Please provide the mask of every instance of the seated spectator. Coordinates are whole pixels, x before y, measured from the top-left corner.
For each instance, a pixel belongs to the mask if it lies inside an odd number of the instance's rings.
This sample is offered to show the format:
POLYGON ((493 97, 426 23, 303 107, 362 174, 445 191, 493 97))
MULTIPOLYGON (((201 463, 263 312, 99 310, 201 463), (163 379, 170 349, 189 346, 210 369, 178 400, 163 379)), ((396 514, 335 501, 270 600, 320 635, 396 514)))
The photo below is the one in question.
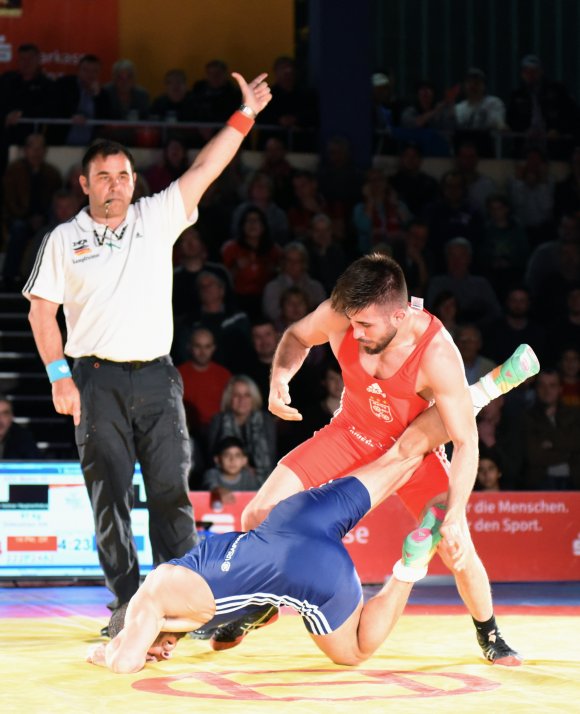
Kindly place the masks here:
POLYGON ((255 207, 248 207, 240 217, 237 237, 225 243, 222 248, 223 261, 233 280, 234 290, 239 304, 252 318, 260 313, 262 293, 265 285, 276 275, 281 255, 281 248, 271 240, 265 215, 261 210, 255 207))
POLYGON ((362 176, 354 161, 349 140, 341 136, 334 136, 327 141, 322 154, 317 176, 321 193, 326 199, 333 214, 346 216, 350 215, 355 204, 359 200, 362 182, 362 176))
POLYGON ((293 196, 292 203, 288 211, 288 218, 292 234, 296 240, 305 240, 308 235, 312 218, 319 213, 327 213, 333 222, 333 231, 338 238, 343 239, 345 234, 345 217, 340 208, 330 206, 324 196, 320 193, 317 178, 312 172, 303 170, 295 172, 292 181, 293 196))
POLYGON ((580 431, 580 410, 562 405, 560 400, 562 389, 560 377, 555 370, 541 370, 536 377, 536 403, 525 413, 526 473, 526 488, 534 490, 580 490, 580 442, 578 438, 580 431))
POLYGON ((542 364, 546 353, 546 332, 544 327, 530 316, 531 303, 529 291, 523 286, 515 284, 507 293, 505 298, 503 315, 497 320, 490 324, 484 339, 484 346, 485 352, 496 364, 501 362, 503 355, 510 354, 521 344, 529 344, 537 354, 542 364))
POLYGON ((283 209, 287 209, 290 205, 292 200, 292 177, 294 170, 287 158, 287 151, 284 143, 279 137, 270 137, 265 143, 263 153, 263 158, 262 163, 259 169, 259 173, 268 176, 271 182, 272 190, 272 198, 275 203, 283 209))
MULTIPOLYGON (((273 81, 271 86, 272 100, 264 110, 259 114, 258 123, 265 125, 274 125, 286 130, 294 130, 292 137, 294 151, 312 150, 314 145, 312 132, 304 132, 299 130, 310 130, 318 126, 317 100, 313 92, 300 86, 297 78, 295 60, 287 56, 281 56, 275 59, 273 70, 273 81)), ((262 131, 261 136, 263 140, 269 138, 270 134, 262 131)))
POLYGON ((152 194, 162 191, 181 176, 189 167, 190 163, 188 159, 187 149, 183 141, 178 138, 170 138, 166 143, 164 147, 159 161, 143 171, 143 175, 147 183, 152 194))
POLYGON ((287 244, 284 248, 281 260, 281 270, 278 276, 265 285, 262 301, 262 313, 275 322, 279 321, 280 314, 280 298, 283 292, 290 286, 300 287, 306 295, 308 300, 308 313, 317 307, 327 296, 321 283, 310 276, 308 272, 308 253, 303 244, 295 241, 287 244))
POLYGON ((420 216, 425 207, 437 199, 439 195, 439 186, 435 178, 421 170, 423 156, 417 145, 408 144, 400 151, 398 170, 390 179, 391 184, 400 198, 415 216, 420 216))
MULTIPOLYGON (((150 101, 149 94, 146 89, 137 84, 135 63, 128 59, 120 59, 113 65, 111 82, 107 83, 104 88, 108 100, 109 110, 108 119, 136 122, 146 120, 149 115, 150 101)), ((137 145, 140 129, 136 128, 110 125, 103 129, 103 135, 124 144, 132 146, 137 145)))
POLYGON ((501 459, 497 453, 491 449, 480 450, 476 481, 474 488, 475 491, 499 492, 502 488, 501 483, 502 476, 501 463, 501 459))
POLYGON ((309 312, 309 298, 305 291, 300 287, 295 285, 291 285, 283 290, 279 298, 279 314, 278 319, 273 323, 280 334, 290 325, 306 316, 309 312))
POLYGON ((367 173, 366 181, 362 188, 363 200, 355 206, 352 220, 357 237, 358 250, 362 254, 370 252, 379 244, 386 244, 392 247, 402 239, 405 223, 410 220, 411 216, 410 212, 404 203, 400 201, 396 192, 392 187, 384 173, 378 169, 370 169, 367 173))
POLYGON ((176 324, 172 355, 176 364, 186 361, 188 357, 187 346, 192 330, 197 327, 205 327, 213 333, 216 344, 215 361, 233 371, 241 366, 245 366, 251 352, 250 337, 250 322, 246 313, 237 311, 225 305, 226 286, 223 280, 215 273, 208 270, 202 270, 198 275, 196 283, 199 300, 199 311, 193 320, 187 318, 176 324))
POLYGON ((480 452, 481 456, 492 453, 496 462, 501 461, 502 481, 503 488, 509 489, 520 488, 524 459, 522 424, 522 418, 512 418, 510 412, 506 407, 505 397, 500 396, 484 408, 477 416, 477 424, 480 452))
POLYGON ((26 139, 23 156, 9 164, 4 175, 3 183, 4 191, 4 218, 6 223, 8 236, 3 271, 4 286, 8 289, 14 288, 15 281, 22 277, 22 261, 26 250, 35 233, 48 222, 53 195, 62 185, 62 178, 58 169, 46 161, 46 144, 43 136, 39 134, 30 134, 26 139))
POLYGON ((580 284, 569 287, 566 297, 566 305, 564 309, 560 314, 556 314, 548 327, 548 337, 547 342, 550 349, 549 355, 551 363, 555 363, 557 358, 563 350, 570 346, 577 348, 580 344, 580 284))
POLYGON ((270 375, 274 356, 279 339, 279 335, 272 321, 264 317, 259 316, 254 321, 251 328, 251 340, 254 353, 245 372, 251 377, 258 387, 264 404, 268 403, 269 395, 270 375))
POLYGON ((198 228, 192 225, 185 229, 180 236, 176 244, 176 248, 179 258, 179 265, 175 268, 173 276, 173 294, 172 301, 174 318, 177 323, 187 320, 194 320, 198 318, 201 305, 197 280, 202 271, 209 272, 215 274, 223 284, 225 289, 224 302, 226 310, 232 308, 234 302, 231 278, 228 270, 221 264, 207 260, 208 253, 206 244, 198 228))
POLYGON ((495 156, 492 139, 488 132, 496 132, 504 130, 506 127, 504 102, 499 98, 486 93, 486 80, 484 72, 477 68, 470 68, 467 73, 463 85, 464 99, 454 106, 459 141, 463 141, 467 136, 477 147, 479 154, 483 156, 495 156))
POLYGON ((30 248, 25 255, 22 267, 22 274, 26 279, 32 271, 37 254, 46 235, 58 225, 72 219, 79 211, 81 207, 77 195, 65 189, 59 189, 54 193, 47 223, 40 227, 33 237, 30 243, 30 248))
POLYGON ((530 252, 527 234, 523 227, 512 214, 510 202, 506 197, 500 194, 491 194, 487 200, 487 218, 481 243, 477 252, 478 263, 483 273, 492 283, 498 294, 502 298, 511 285, 522 281, 530 252))
POLYGON ((347 260, 345 253, 337 238, 333 233, 333 225, 329 216, 325 214, 317 214, 312 218, 309 236, 304 244, 307 250, 309 259, 310 273, 313 278, 321 283, 326 292, 330 294, 338 278, 346 268, 347 260))
MULTIPOLYGON (((219 59, 213 59, 205 65, 205 78, 194 83, 192 91, 192 96, 195 106, 196 117, 199 121, 223 125, 231 115, 239 106, 241 102, 241 96, 237 85, 231 81, 227 64, 219 59)), ((199 131, 205 142, 220 128, 204 128, 199 131)))
POLYGON ((430 266, 432 259, 428 252, 429 238, 427 225, 421 221, 413 220, 407 226, 403 235, 403 240, 394 245, 393 256, 403 269, 408 289, 410 295, 421 297, 425 295, 426 290, 430 275, 430 266))
POLYGON ((444 100, 435 102, 435 92, 433 84, 427 80, 420 80, 416 86, 416 98, 414 104, 405 108, 401 117, 401 127, 407 130, 406 140, 415 142, 420 146, 423 154, 431 156, 448 156, 450 152, 450 135, 455 129, 455 122, 454 105, 460 90, 460 85, 453 86, 445 92, 444 100))
POLYGON ((41 56, 39 48, 35 44, 27 43, 19 46, 16 53, 17 69, 4 72, 0 77, 0 124, 4 129, 4 142, 6 146, 13 144, 22 145, 29 134, 37 132, 39 129, 32 124, 18 123, 21 118, 48 118, 54 115, 56 95, 54 81, 41 71, 41 56))
POLYGON ((507 108, 507 123, 512 131, 527 134, 527 142, 532 142, 536 145, 547 146, 552 158, 562 158, 570 155, 571 141, 568 137, 574 136, 577 132, 578 120, 578 108, 576 103, 562 84, 545 77, 540 59, 534 55, 526 55, 521 62, 521 87, 512 92, 507 108))
MULTIPOLYGON (((170 123, 179 122, 192 122, 195 118, 194 97, 188 92, 186 72, 182 69, 170 69, 164 75, 164 92, 152 101, 149 113, 150 118, 170 123)), ((181 139, 185 138, 182 131, 178 129, 181 139)))
POLYGON ((571 287, 580 282, 580 269, 579 258, 580 236, 578 219, 574 216, 563 216, 559 222, 557 239, 545 242, 535 249, 529 259, 526 270, 525 281, 530 290, 535 311, 539 318, 548 320, 550 315, 556 314, 565 309, 567 292, 571 287))
POLYGON ((529 149, 524 162, 518 169, 516 175, 508 180, 508 189, 515 216, 526 229, 531 245, 535 246, 549 239, 551 235, 553 220, 554 196, 554 182, 549 173, 549 165, 543 153, 537 149, 529 149))
POLYGON ((101 120, 110 116, 109 98, 100 83, 101 64, 99 59, 96 55, 88 54, 81 57, 77 66, 77 72, 73 75, 65 75, 56 79, 56 116, 64 118, 72 119, 72 127, 55 127, 51 134, 54 143, 59 143, 71 146, 88 146, 94 137, 99 134, 100 129, 86 124, 86 120, 101 120))
POLYGON ((248 466, 248 457, 245 452, 242 440, 234 436, 230 436, 222 439, 216 444, 214 457, 214 466, 206 471, 202 480, 202 489, 212 492, 212 501, 217 501, 226 504, 236 502, 231 491, 257 491, 264 481, 259 480, 248 466))
POLYGON ((285 211, 273 201, 273 182, 267 175, 260 173, 255 173, 249 181, 246 200, 237 206, 233 213, 231 227, 231 235, 236 236, 239 232, 241 219, 248 209, 252 207, 257 208, 263 213, 266 219, 271 240, 280 245, 285 244, 288 240, 290 232, 288 218, 285 211))
POLYGON ((481 331, 474 325, 466 324, 459 327, 456 333, 455 342, 463 360, 466 377, 469 385, 476 383, 480 378, 489 372, 494 368, 495 364, 492 360, 486 357, 481 354, 482 344, 482 338, 481 331))
POLYGON ((558 369, 561 381, 561 396, 560 400, 563 405, 576 408, 580 408, 580 345, 579 348, 569 348, 563 351, 558 362, 558 369))
POLYGON ((136 120, 145 120, 149 115, 150 101, 148 92, 142 87, 137 84, 135 63, 128 59, 120 59, 113 65, 111 82, 105 85, 105 91, 108 96, 110 108, 110 119, 136 120))
POLYGON ((453 292, 449 290, 441 290, 433 299, 431 310, 432 314, 436 316, 442 323, 445 328, 453 339, 455 341, 458 329, 458 307, 457 300, 453 292))
POLYGON ((248 458, 250 469, 260 485, 268 477, 275 463, 276 449, 276 440, 274 418, 262 408, 262 399, 255 383, 247 375, 238 374, 231 378, 223 394, 221 410, 210 422, 208 441, 210 452, 215 453, 217 444, 225 437, 236 437, 241 440, 248 458))
POLYGON ((11 402, 6 399, 3 395, 0 395, 0 461, 11 460, 34 460, 42 458, 33 436, 27 429, 14 422, 14 416, 11 402))
POLYGON ((496 191, 496 185, 494 181, 487 176, 483 175, 478 171, 479 155, 478 147, 475 143, 465 141, 459 144, 456 154, 455 165, 456 170, 461 174, 465 182, 467 202, 470 209, 481 217, 484 217, 486 213, 486 206, 489 196, 496 191))
POLYGON ((216 349, 215 339, 211 331, 203 327, 193 328, 188 347, 191 358, 177 366, 183 381, 183 399, 190 431, 194 437, 206 438, 210 420, 220 411, 221 399, 225 388, 232 374, 229 370, 212 360, 216 349))
POLYGON ((430 250, 436 262, 434 267, 438 270, 443 269, 445 252, 444 247, 447 242, 453 238, 462 237, 466 238, 473 247, 479 245, 482 232, 482 219, 469 206, 467 200, 467 189, 464 178, 457 170, 447 172, 441 179, 441 197, 426 207, 423 217, 429 228, 430 244, 430 250))
POLYGON ((483 327, 501 316, 501 308, 497 297, 489 281, 481 275, 471 275, 470 270, 472 255, 471 244, 465 238, 457 237, 448 242, 445 248, 445 254, 447 266, 446 273, 433 276, 429 283, 426 302, 428 307, 432 305, 437 295, 443 291, 450 291, 455 295, 462 319, 476 324, 483 327))

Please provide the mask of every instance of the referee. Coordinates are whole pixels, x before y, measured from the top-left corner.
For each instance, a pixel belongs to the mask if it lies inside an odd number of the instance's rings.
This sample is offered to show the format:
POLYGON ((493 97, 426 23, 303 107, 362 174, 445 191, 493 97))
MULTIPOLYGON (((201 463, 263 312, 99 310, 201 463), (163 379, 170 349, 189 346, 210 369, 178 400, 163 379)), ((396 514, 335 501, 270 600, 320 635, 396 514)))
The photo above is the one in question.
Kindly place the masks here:
POLYGON ((93 144, 83 158, 80 184, 90 204, 69 221, 58 226, 46 235, 23 293, 30 302, 29 318, 37 347, 52 385, 52 397, 56 412, 73 416, 80 460, 93 511, 98 552, 107 585, 115 597, 108 607, 113 611, 129 601, 139 587, 139 565, 131 531, 130 513, 133 503, 132 479, 136 460, 140 461, 147 495, 150 537, 155 565, 183 555, 195 545, 196 537, 187 484, 190 461, 190 450, 182 398, 182 382, 168 355, 172 339, 172 248, 180 233, 197 219, 197 206, 204 192, 230 162, 253 125, 256 114, 271 100, 270 90, 262 73, 249 84, 239 74, 233 74, 242 91, 243 103, 226 124, 199 153, 190 168, 164 191, 131 204, 135 183, 135 164, 129 151, 117 142, 104 141, 93 144), (67 331, 65 349, 56 317, 59 305, 63 305, 67 331), (65 355, 74 361, 72 373, 65 355))

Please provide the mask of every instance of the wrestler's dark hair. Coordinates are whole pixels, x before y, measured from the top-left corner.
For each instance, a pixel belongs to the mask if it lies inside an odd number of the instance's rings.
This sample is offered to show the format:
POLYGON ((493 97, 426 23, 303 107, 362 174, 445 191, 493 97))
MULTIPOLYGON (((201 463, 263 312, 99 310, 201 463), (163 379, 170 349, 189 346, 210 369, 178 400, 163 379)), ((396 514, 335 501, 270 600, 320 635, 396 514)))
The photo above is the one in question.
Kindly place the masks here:
MULTIPOLYGON (((124 627, 126 613, 128 606, 128 602, 112 613, 108 625, 108 632, 111 639, 117 636, 124 627)), ((165 632, 160 632, 158 638, 156 638, 155 643, 162 635, 169 634, 174 634, 179 640, 187 634, 183 632, 173 632, 169 633, 165 632)))
POLYGON ((390 304, 394 307, 403 307, 407 305, 408 295, 407 286, 403 272, 399 264, 390 257, 380 253, 372 253, 359 258, 350 265, 339 278, 331 294, 331 304, 333 309, 337 311, 355 314, 373 304, 384 305, 390 304))
POLYGON ((110 140, 97 140, 91 145, 85 153, 81 161, 83 175, 88 178, 90 163, 98 156, 107 157, 112 155, 123 154, 129 160, 131 167, 131 171, 135 173, 135 164, 134 157, 128 149, 118 142, 110 140))

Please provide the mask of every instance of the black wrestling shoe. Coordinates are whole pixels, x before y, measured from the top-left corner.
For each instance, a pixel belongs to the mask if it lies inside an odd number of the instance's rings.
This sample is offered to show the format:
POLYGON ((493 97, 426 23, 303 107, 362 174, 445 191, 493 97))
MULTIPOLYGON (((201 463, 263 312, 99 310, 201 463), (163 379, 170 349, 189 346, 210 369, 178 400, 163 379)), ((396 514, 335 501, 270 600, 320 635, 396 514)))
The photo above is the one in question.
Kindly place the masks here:
POLYGON ((200 640, 206 640, 210 639, 213 635, 220 627, 204 628, 203 627, 193 631, 187 632, 187 636, 193 639, 200 640))
POLYGON ((493 664, 508 666, 520 666, 523 662, 523 658, 517 652, 510 648, 501 635, 498 628, 490 631, 488 635, 478 632, 476 633, 478 642, 482 649, 485 658, 493 664))
POLYGON ((210 638, 210 645, 212 649, 218 651, 232 648, 240 644, 244 637, 251 631, 273 623, 279 618, 279 611, 277 607, 271 605, 267 605, 237 620, 231 622, 219 627, 210 638))

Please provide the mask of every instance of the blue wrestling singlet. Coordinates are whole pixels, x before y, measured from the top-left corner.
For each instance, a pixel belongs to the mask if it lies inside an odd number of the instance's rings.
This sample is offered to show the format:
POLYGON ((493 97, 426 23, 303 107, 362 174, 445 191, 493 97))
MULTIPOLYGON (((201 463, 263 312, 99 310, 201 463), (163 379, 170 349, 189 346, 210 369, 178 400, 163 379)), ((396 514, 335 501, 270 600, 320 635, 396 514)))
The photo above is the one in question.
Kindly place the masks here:
POLYGON ((328 634, 343 624, 356 608, 362 597, 362 588, 353 563, 341 541, 371 507, 367 488, 355 477, 347 477, 294 495, 276 505, 267 518, 257 529, 244 533, 237 532, 218 535, 205 540, 181 558, 170 560, 169 564, 187 567, 202 576, 212 591, 216 604, 216 615, 203 629, 221 625, 267 604, 290 606, 300 613, 308 630, 315 635, 328 634))

